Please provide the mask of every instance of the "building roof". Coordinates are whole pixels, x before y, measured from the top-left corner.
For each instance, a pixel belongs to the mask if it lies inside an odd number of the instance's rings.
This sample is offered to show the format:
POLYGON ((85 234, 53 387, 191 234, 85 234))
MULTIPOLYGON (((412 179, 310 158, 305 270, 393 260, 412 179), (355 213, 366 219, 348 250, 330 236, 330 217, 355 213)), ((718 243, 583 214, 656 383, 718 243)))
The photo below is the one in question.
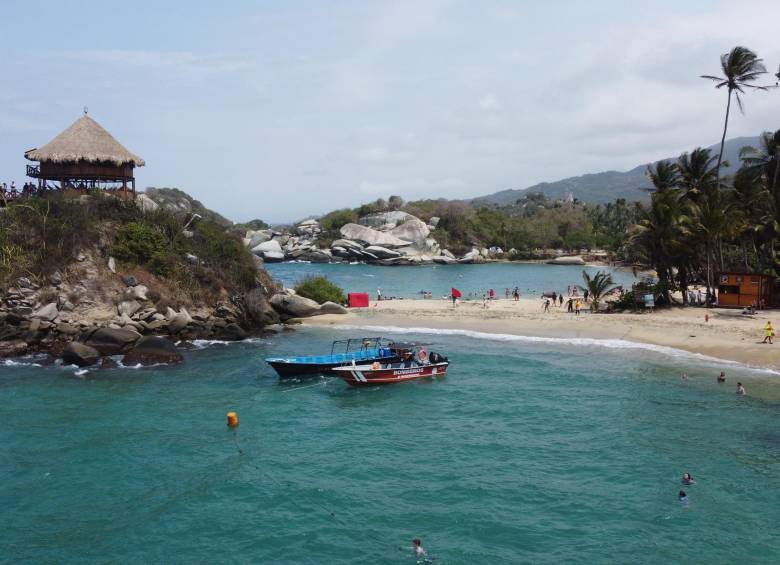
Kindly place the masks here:
POLYGON ((129 164, 140 167, 145 165, 145 161, 129 151, 95 120, 85 114, 65 130, 41 148, 32 149, 24 153, 27 159, 33 161, 42 161, 59 163, 83 161, 92 162, 111 162, 118 166, 129 164))

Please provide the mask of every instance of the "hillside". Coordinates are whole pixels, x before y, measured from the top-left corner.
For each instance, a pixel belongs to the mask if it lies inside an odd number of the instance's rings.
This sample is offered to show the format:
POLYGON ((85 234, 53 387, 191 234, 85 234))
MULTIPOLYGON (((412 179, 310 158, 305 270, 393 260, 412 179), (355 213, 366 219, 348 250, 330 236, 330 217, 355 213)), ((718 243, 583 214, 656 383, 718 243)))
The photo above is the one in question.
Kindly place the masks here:
MULTIPOLYGON (((629 201, 645 199, 648 194, 639 189, 650 186, 644 174, 649 162, 638 166, 628 171, 608 171, 572 177, 553 182, 544 182, 522 189, 509 189, 473 199, 474 203, 487 203, 501 205, 513 204, 516 200, 529 193, 540 192, 553 199, 565 199, 570 194, 581 201, 595 203, 603 203, 612 202, 619 198, 624 198, 629 201)), ((734 173, 739 164, 739 150, 746 145, 758 146, 759 137, 738 137, 726 141, 724 152, 725 159, 731 166, 724 169, 726 174, 734 173)), ((709 146, 716 155, 720 144, 709 146)), ((673 160, 677 157, 670 157, 666 160, 673 160)))
POLYGON ((160 206, 175 213, 180 212, 200 215, 204 219, 224 227, 229 227, 234 223, 218 213, 205 207, 201 202, 193 198, 185 192, 177 188, 162 188, 148 187, 145 191, 146 195, 160 206))

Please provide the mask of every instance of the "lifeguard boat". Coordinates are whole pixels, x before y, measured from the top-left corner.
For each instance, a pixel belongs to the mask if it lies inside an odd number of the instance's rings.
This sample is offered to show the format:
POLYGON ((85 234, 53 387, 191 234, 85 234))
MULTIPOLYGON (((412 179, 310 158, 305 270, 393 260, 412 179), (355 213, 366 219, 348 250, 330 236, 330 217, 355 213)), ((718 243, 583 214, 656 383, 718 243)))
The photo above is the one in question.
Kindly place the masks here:
POLYGON ((335 368, 331 371, 337 376, 353 387, 361 387, 391 384, 432 377, 444 377, 450 363, 447 358, 435 352, 428 353, 425 348, 417 347, 404 351, 400 362, 386 362, 376 361, 370 364, 353 364, 335 368))

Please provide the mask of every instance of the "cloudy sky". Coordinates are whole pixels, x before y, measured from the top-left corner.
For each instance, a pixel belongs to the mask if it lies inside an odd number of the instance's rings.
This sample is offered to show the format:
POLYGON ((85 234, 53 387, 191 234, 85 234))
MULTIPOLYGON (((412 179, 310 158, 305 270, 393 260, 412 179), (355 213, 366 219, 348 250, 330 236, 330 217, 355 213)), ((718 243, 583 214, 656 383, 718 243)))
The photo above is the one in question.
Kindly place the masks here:
MULTIPOLYGON (((410 199, 429 197, 468 197, 606 169, 625 170, 646 162, 719 141, 726 94, 697 76, 719 73, 719 55, 736 45, 747 45, 765 59, 773 83, 780 59, 778 0, 728 2, 663 0, 642 3, 619 1, 299 1, 189 1, 113 3, 3 0, 0 7, 0 180, 24 182, 24 150, 44 144, 81 115, 82 106, 148 165, 136 171, 139 186, 177 186, 237 222, 257 217, 278 223, 395 194, 410 199)), ((748 93, 745 115, 733 114, 729 137, 780 128, 780 91, 748 93)))

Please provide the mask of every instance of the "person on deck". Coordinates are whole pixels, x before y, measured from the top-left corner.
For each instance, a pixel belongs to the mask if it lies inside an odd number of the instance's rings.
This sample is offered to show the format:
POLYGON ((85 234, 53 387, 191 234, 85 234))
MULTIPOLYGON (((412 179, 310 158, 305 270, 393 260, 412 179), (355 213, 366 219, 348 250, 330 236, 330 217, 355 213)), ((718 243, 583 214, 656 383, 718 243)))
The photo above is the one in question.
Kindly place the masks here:
POLYGON ((402 359, 402 363, 404 368, 411 368, 413 363, 413 359, 411 351, 408 350, 403 353, 402 359))

